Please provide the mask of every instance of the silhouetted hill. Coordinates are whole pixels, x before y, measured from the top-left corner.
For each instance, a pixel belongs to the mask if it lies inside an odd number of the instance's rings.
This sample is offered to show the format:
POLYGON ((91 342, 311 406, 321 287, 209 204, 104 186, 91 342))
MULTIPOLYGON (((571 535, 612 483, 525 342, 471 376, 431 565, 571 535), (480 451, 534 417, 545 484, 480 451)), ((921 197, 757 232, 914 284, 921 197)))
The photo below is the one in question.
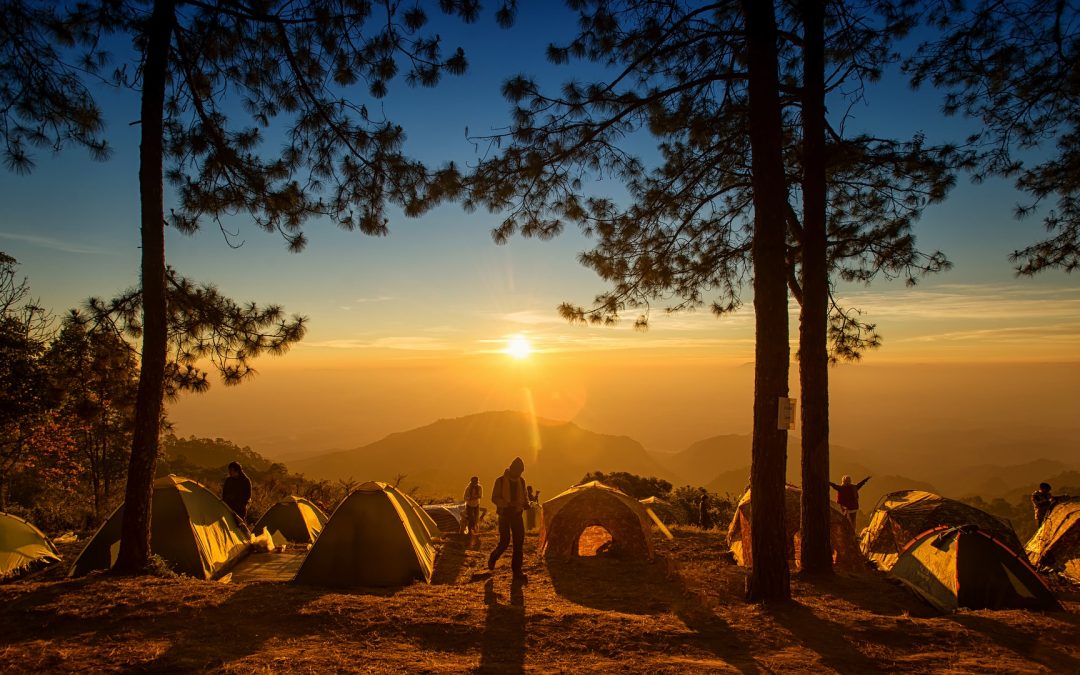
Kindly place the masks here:
POLYGON ((543 492, 543 497, 551 497, 578 481, 589 471, 625 471, 641 475, 673 479, 672 474, 653 459, 638 442, 628 437, 594 433, 571 423, 542 419, 533 420, 526 412, 505 411, 481 413, 454 419, 444 419, 413 430, 395 433, 366 446, 291 462, 289 468, 312 478, 392 481, 399 474, 407 475, 403 485, 408 488, 416 486, 425 494, 458 498, 471 475, 479 475, 486 490, 517 455, 526 462, 526 481, 543 492))
POLYGON ((241 447, 228 440, 191 437, 179 438, 170 435, 165 438, 162 444, 162 453, 166 460, 208 469, 222 469, 233 461, 237 461, 246 468, 265 472, 273 463, 247 446, 241 447))
POLYGON ((1030 493, 1038 483, 1046 481, 1051 477, 1065 472, 1073 467, 1061 461, 1041 458, 1024 463, 1013 465, 978 465, 944 474, 939 481, 945 488, 963 497, 977 495, 987 499, 1005 496, 1018 491, 1030 493))

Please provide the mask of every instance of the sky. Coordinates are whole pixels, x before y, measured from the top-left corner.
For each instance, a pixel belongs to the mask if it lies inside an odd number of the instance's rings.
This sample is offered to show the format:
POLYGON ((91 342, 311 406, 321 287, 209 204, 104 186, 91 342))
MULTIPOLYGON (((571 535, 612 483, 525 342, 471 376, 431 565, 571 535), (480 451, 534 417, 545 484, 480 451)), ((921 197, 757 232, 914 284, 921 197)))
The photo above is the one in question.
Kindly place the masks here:
MULTIPOLYGON (((284 358, 258 361, 258 378, 233 389, 217 385, 206 395, 185 397, 168 410, 179 434, 227 438, 279 457, 353 446, 438 419, 491 409, 533 409, 543 416, 574 421, 596 431, 631 434, 651 449, 669 451, 714 433, 748 433, 752 384, 753 316, 749 306, 719 321, 704 310, 672 316, 655 311, 648 332, 633 331, 631 315, 618 327, 571 326, 557 316, 556 306, 564 300, 587 306, 606 285, 575 260, 590 242, 572 229, 550 242, 516 238, 499 247, 489 236, 500 216, 447 205, 415 220, 392 214, 389 237, 372 238, 318 221, 307 226, 309 245, 301 254, 288 253, 284 242, 238 217, 229 223, 233 237, 209 227, 192 236, 167 232, 167 259, 184 276, 214 284, 235 300, 278 304, 309 319, 308 337, 284 358), (504 353, 513 336, 525 336, 533 352, 525 359, 504 353)), ((1054 270, 1032 279, 1015 277, 1006 256, 1044 236, 1038 216, 1017 222, 1011 214, 1020 197, 1007 182, 992 180, 976 185, 963 176, 948 202, 929 208, 915 230, 921 248, 946 252, 955 267, 910 289, 898 281, 840 287, 839 296, 877 325, 885 344, 858 364, 834 370, 833 436, 869 445, 895 426, 910 424, 912 410, 894 394, 940 402, 921 411, 950 425, 949 405, 965 409, 963 425, 989 429, 1016 410, 1034 428, 1061 425, 1076 407, 1075 366, 1080 360, 1080 288, 1075 277, 1054 270), (1014 373, 980 381, 980 407, 957 406, 973 363, 984 373, 1014 373), (1017 396, 1014 365, 1026 363, 1040 385, 1037 395, 1017 396), (865 414, 865 397, 891 401, 880 417, 865 414), (902 377, 918 372, 949 386, 920 387, 902 377)), ((136 283, 138 267, 137 125, 138 101, 130 92, 102 91, 114 157, 100 164, 78 149, 39 154, 31 175, 0 173, 0 250, 15 257, 42 305, 60 314, 94 296, 107 298, 136 283)), ((597 67, 553 67, 542 58, 548 41, 571 36, 573 15, 551 3, 522 3, 520 21, 510 30, 497 29, 488 12, 475 26, 444 20, 437 25, 446 45, 462 44, 471 63, 466 76, 446 78, 436 89, 410 89, 399 81, 380 105, 408 134, 406 150, 422 160, 471 162, 481 153, 465 136, 507 126, 509 108, 498 92, 502 79, 522 71, 550 84, 597 74, 597 67)), ((852 110, 849 125, 903 137, 923 131, 930 141, 961 138, 972 122, 940 116, 936 92, 912 92, 896 77, 888 77, 852 110)), ((797 338, 797 309, 791 305, 791 338, 797 338)))

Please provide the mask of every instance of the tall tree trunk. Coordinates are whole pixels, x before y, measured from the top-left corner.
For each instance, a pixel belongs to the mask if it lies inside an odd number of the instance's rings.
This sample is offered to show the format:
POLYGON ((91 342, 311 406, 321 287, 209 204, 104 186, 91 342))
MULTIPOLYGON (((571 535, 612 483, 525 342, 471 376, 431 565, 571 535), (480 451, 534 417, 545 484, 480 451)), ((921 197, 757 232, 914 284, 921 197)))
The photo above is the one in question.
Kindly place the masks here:
POLYGON ((141 216, 143 327, 142 359, 136 403, 132 448, 126 487, 120 548, 114 570, 120 573, 134 574, 143 572, 149 564, 151 502, 158 447, 166 356, 166 327, 165 261, 163 171, 163 124, 164 102, 171 35, 175 20, 175 0, 156 0, 147 28, 141 105, 140 184, 141 216))
POLYGON ((802 0, 801 11, 804 25, 802 115, 803 141, 803 221, 801 271, 802 300, 800 322, 799 363, 802 404, 802 449, 801 470, 802 484, 800 565, 805 574, 827 574, 832 572, 832 548, 830 538, 828 371, 827 332, 829 294, 826 231, 826 170, 825 163, 824 0, 802 0))
POLYGON ((785 214, 787 194, 781 148, 782 134, 778 76, 777 31, 772 1, 742 0, 748 40, 749 133, 752 155, 752 180, 755 229, 752 246, 754 273, 754 303, 756 324, 754 418, 751 475, 752 510, 751 519, 753 565, 746 587, 747 599, 753 602, 789 599, 790 591, 785 522, 785 479, 787 431, 778 428, 778 405, 780 397, 787 397, 789 356, 785 242, 785 214))

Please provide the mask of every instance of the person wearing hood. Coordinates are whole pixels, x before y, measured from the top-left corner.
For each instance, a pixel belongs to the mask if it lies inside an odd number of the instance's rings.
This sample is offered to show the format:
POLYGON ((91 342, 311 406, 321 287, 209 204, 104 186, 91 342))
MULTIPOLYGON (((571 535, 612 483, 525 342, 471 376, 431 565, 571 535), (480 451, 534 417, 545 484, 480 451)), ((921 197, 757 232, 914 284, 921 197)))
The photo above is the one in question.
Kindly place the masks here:
POLYGON ((489 556, 488 569, 493 571, 499 558, 512 542, 513 548, 511 565, 514 579, 521 581, 528 580, 522 570, 524 537, 525 531, 522 512, 529 507, 526 483, 523 477, 524 461, 518 456, 495 482, 491 492, 491 498, 497 509, 499 538, 498 544, 489 556))
POLYGON ((242 520, 246 518, 247 506, 251 496, 252 484, 239 462, 233 461, 228 466, 228 476, 224 482, 222 490, 222 501, 234 511, 242 520))

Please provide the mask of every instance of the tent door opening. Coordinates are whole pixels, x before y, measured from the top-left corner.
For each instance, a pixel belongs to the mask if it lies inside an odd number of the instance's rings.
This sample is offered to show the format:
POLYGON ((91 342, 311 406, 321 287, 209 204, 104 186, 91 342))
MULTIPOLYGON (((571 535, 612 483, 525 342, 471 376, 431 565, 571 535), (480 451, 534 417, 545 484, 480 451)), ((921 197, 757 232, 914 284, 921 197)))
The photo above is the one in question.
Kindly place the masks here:
POLYGON ((602 555, 610 550, 613 543, 613 538, 610 532, 602 526, 598 525, 590 525, 584 529, 578 538, 576 552, 579 557, 594 557, 598 555, 602 555))

